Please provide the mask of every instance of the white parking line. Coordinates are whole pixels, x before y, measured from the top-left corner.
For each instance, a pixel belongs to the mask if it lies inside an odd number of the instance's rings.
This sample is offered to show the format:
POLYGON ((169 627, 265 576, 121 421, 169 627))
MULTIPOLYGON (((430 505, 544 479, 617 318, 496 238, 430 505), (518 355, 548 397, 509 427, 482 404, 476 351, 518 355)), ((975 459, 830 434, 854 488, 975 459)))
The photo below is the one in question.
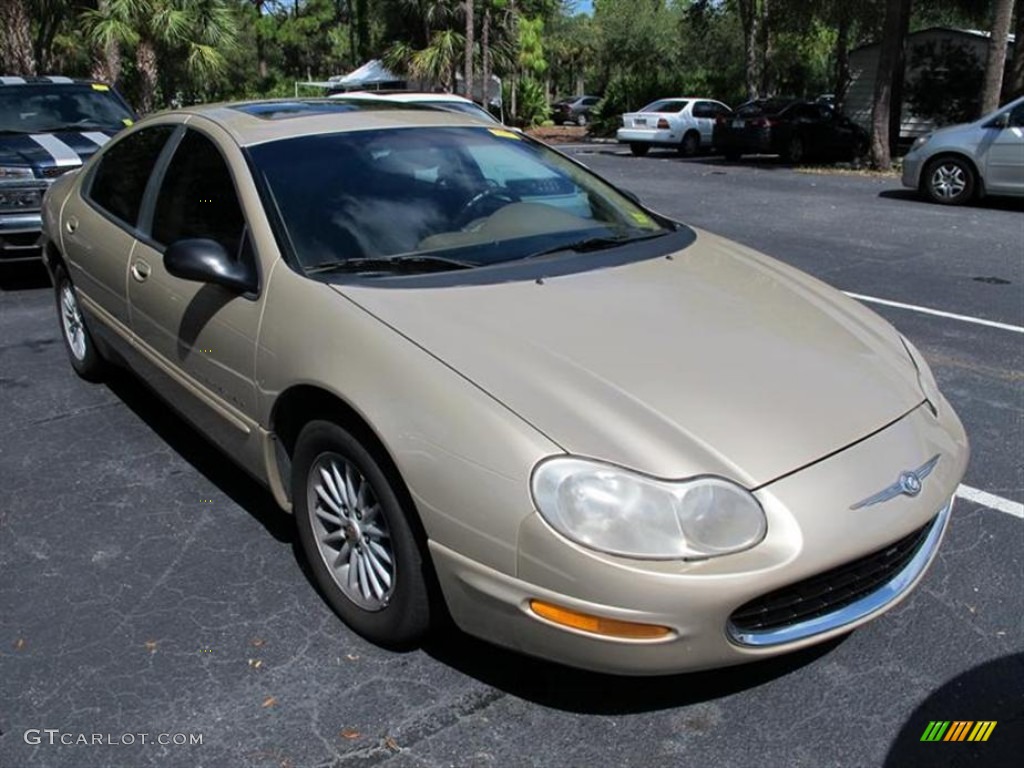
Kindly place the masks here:
POLYGON ((956 492, 957 496, 991 509, 1005 513, 1024 520, 1024 505, 965 485, 960 485, 956 492))
POLYGON ((1024 327, 1016 326, 995 321, 947 312, 930 308, 893 301, 844 291, 846 295, 866 303, 871 303, 903 309, 931 315, 1018 333, 1024 333, 1024 327))

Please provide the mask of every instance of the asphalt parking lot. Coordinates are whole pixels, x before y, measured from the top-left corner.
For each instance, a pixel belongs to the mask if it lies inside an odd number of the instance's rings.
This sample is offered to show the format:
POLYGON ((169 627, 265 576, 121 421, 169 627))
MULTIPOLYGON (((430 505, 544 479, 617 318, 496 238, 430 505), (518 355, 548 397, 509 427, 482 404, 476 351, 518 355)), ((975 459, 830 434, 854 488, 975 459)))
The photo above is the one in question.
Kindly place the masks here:
POLYGON ((264 491, 172 416, 152 394, 127 376, 94 386, 75 378, 61 348, 51 292, 41 269, 6 270, 0 277, 0 755, 0 768, 154 766, 292 768, 379 765, 402 768, 553 766, 1000 766, 1019 765, 1024 744, 1024 203, 997 200, 952 210, 920 202, 891 179, 802 173, 770 160, 731 165, 713 157, 683 160, 668 152, 637 159, 608 145, 565 150, 664 213, 755 247, 866 300, 923 350, 972 439, 972 461, 941 554, 918 591, 886 616, 838 641, 770 663, 666 678, 622 679, 580 672, 517 656, 452 631, 413 653, 396 654, 369 645, 343 626, 317 595, 294 553, 292 526, 264 491), (921 743, 921 735, 932 720, 998 722, 985 743, 921 743))

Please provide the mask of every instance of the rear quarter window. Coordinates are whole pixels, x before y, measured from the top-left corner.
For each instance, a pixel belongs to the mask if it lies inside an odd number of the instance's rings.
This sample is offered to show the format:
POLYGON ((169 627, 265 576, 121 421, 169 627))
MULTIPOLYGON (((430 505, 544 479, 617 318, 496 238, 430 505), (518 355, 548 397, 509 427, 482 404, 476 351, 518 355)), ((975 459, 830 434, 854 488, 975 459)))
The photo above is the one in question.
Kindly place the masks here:
POLYGON ((130 227, 136 227, 143 196, 156 162, 167 141, 176 129, 175 125, 163 125, 143 129, 126 136, 112 144, 99 160, 86 196, 92 203, 130 227))

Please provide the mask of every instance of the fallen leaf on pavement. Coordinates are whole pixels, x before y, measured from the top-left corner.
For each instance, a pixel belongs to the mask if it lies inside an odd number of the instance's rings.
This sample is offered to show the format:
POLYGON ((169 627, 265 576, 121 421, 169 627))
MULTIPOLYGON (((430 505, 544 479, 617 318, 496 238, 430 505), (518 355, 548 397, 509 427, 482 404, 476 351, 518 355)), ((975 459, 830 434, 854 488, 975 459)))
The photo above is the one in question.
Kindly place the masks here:
POLYGON ((359 731, 349 728, 345 728, 340 733, 341 737, 345 739, 350 740, 358 739, 361 735, 359 731))
POLYGON ((265 708, 271 707, 276 705, 277 701, 276 697, 272 696, 268 696, 262 703, 262 707, 265 708))

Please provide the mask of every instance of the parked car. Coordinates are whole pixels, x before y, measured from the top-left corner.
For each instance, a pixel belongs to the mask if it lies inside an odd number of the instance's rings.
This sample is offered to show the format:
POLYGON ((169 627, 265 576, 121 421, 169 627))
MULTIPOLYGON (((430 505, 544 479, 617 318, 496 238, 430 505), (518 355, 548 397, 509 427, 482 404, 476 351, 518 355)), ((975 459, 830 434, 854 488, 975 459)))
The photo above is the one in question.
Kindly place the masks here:
POLYGON ((199 106, 151 116, 106 145, 81 174, 58 179, 45 198, 46 263, 53 277, 61 334, 72 366, 82 377, 100 377, 109 361, 122 360, 293 513, 301 548, 326 601, 355 631, 383 645, 408 646, 424 635, 442 605, 465 631, 527 653, 609 673, 656 674, 764 659, 845 633, 897 604, 919 581, 937 552, 968 457, 966 434, 918 351, 881 318, 846 296, 765 255, 651 212, 580 164, 519 133, 439 111, 324 99, 199 106))
POLYGON ((733 114, 729 106, 713 100, 689 97, 659 99, 635 113, 622 114, 622 126, 617 133, 617 141, 628 144, 633 155, 644 156, 652 146, 658 146, 675 148, 685 156, 692 156, 702 149, 711 149, 714 139, 714 127, 717 120, 727 119, 733 114))
POLYGON ((330 95, 331 98, 344 99, 378 100, 403 104, 418 104, 451 112, 462 113, 494 123, 501 124, 499 120, 481 106, 469 99, 455 94, 443 93, 432 93, 401 91, 349 91, 330 95))
POLYGON ((719 120, 715 129, 715 146, 731 161, 745 154, 779 154, 789 162, 796 163, 812 159, 852 159, 866 153, 869 147, 869 136, 866 131, 824 103, 782 99, 769 99, 748 102, 738 107, 733 118, 719 120))
POLYGON ((972 123, 943 128, 916 140, 903 161, 902 185, 918 190, 929 199, 940 204, 959 205, 986 194, 1024 196, 1024 98, 1020 98, 972 123))
POLYGON ((563 124, 575 124, 579 126, 586 126, 590 121, 592 112, 600 101, 600 97, 583 95, 557 102, 552 106, 552 119, 556 125, 563 124))
POLYGON ((40 256, 39 241, 41 226, 40 209, 44 192, 54 179, 67 172, 75 170, 116 132, 134 121, 136 115, 115 90, 105 83, 61 77, 26 77, 4 76, 0 78, 0 264, 21 261, 38 261, 40 256))

